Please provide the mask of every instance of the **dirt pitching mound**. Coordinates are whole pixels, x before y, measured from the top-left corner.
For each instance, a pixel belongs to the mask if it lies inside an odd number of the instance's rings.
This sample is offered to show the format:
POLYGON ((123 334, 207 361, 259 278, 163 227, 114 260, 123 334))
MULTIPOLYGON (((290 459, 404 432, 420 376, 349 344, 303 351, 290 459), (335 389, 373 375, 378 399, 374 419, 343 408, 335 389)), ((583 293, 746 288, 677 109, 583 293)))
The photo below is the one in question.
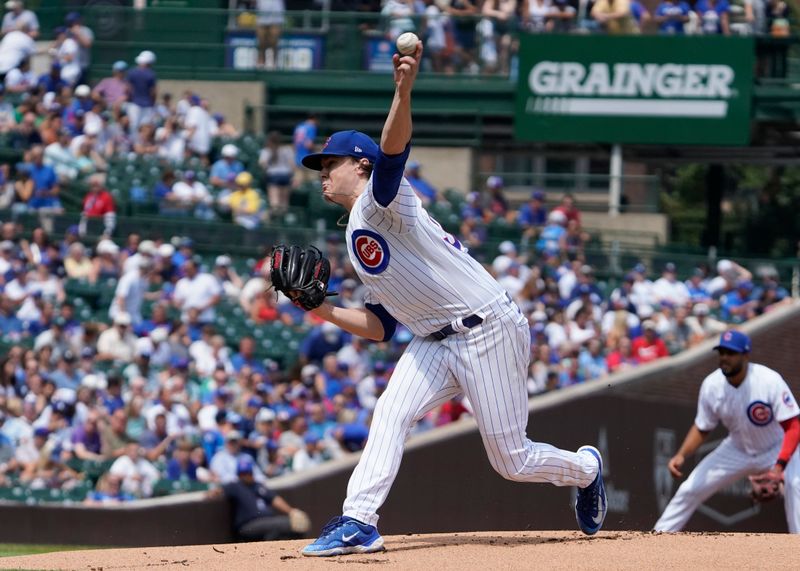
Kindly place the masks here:
POLYGON ((93 570, 172 569, 192 568, 205 570, 295 570, 332 569, 339 565, 359 568, 363 565, 379 566, 383 569, 435 570, 496 569, 681 569, 796 569, 797 561, 792 561, 797 539, 787 534, 697 533, 663 534, 635 532, 602 532, 591 538, 576 532, 494 532, 393 536, 385 537, 387 552, 327 558, 306 558, 298 552, 308 542, 300 541, 98 550, 65 552, 0 559, 0 568, 93 570))

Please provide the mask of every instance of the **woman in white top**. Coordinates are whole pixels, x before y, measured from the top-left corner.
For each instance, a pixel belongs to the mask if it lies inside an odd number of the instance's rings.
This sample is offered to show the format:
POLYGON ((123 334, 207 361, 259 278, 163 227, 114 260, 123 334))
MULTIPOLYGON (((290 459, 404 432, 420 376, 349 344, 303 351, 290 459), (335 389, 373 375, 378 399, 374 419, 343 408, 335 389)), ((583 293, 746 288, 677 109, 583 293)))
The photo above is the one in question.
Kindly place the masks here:
POLYGON ((529 31, 539 33, 546 31, 547 18, 552 9, 552 5, 550 0, 524 0, 522 13, 524 22, 524 27, 529 31))
POLYGON ((289 206, 289 198, 294 170, 294 154, 290 145, 280 146, 280 132, 274 131, 268 135, 264 148, 260 152, 258 161, 260 167, 265 170, 268 198, 271 211, 278 215, 285 213, 289 206))

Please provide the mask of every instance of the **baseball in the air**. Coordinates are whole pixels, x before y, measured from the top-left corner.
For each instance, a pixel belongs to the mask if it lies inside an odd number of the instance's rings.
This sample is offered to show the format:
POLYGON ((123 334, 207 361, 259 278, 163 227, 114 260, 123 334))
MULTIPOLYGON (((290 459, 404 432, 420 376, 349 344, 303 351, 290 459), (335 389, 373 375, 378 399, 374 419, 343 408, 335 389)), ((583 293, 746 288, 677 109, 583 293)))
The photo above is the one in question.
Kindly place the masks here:
POLYGON ((419 40, 418 36, 412 32, 405 32, 398 37, 396 41, 396 45, 399 53, 406 56, 413 55, 415 52, 417 44, 419 40))

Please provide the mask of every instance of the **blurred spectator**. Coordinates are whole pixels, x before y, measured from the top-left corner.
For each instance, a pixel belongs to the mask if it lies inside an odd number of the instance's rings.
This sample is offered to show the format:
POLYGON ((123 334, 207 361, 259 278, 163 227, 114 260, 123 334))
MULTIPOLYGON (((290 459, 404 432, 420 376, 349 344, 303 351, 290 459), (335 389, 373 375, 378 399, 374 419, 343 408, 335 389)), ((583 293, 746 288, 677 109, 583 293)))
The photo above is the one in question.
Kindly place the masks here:
POLYGON ((23 59, 17 67, 8 71, 5 76, 4 81, 5 92, 9 93, 24 94, 33 92, 37 84, 37 77, 31 70, 31 62, 29 57, 23 59))
POLYGON ((19 66, 21 62, 35 54, 36 48, 32 31, 29 24, 22 24, 19 28, 7 32, 0 41, 0 83, 4 83, 5 75, 11 70, 19 66))
POLYGON ((50 49, 50 53, 59 64, 61 71, 61 78, 67 85, 72 86, 78 85, 81 77, 81 69, 79 59, 79 53, 80 47, 78 43, 67 28, 62 25, 54 29, 54 43, 50 49))
POLYGON ((288 211, 290 195, 294 170, 294 157, 291 147, 280 145, 280 132, 273 131, 268 134, 264 147, 259 153, 258 164, 264 171, 266 176, 267 194, 270 210, 277 215, 281 215, 288 211))
POLYGON ((135 59, 137 67, 128 72, 127 77, 130 94, 130 100, 126 108, 126 112, 130 119, 130 130, 131 134, 137 133, 141 124, 148 123, 153 119, 157 94, 157 77, 152 67, 156 60, 156 55, 152 51, 144 50, 135 59))
POLYGON ((253 179, 252 175, 248 171, 243 171, 237 175, 235 180, 236 188, 232 193, 223 200, 222 204, 230 208, 234 222, 251 231, 261 225, 267 214, 261 197, 257 191, 252 187, 253 179))
POLYGON ((547 15, 547 27, 548 31, 556 33, 570 33, 575 30, 577 23, 577 11, 575 7, 570 4, 569 0, 553 0, 552 8, 547 15))
POLYGON ((630 4, 630 0, 597 0, 594 4, 591 10, 591 17, 609 34, 635 34, 640 31, 632 15, 630 4))
POLYGON ((311 170, 302 167, 302 159, 314 151, 315 140, 318 133, 318 119, 314 113, 308 115, 306 119, 300 123, 294 128, 293 135, 293 140, 295 163, 295 167, 298 181, 305 182, 312 180, 311 170))
POLYGON ((218 281, 209 273, 199 271, 197 264, 194 260, 187 260, 183 265, 184 277, 177 282, 173 297, 173 304, 182 311, 181 318, 183 322, 188 322, 189 311, 193 309, 199 312, 198 320, 202 323, 209 323, 213 322, 216 314, 215 307, 221 300, 222 289, 218 281))
POLYGON ((222 287, 224 294, 230 298, 238 298, 244 283, 242 279, 232 266, 232 261, 230 257, 226 255, 221 255, 216 257, 214 267, 213 274, 217 279, 222 287))
POLYGON ((547 210, 544 205, 545 195, 541 190, 534 190, 531 194, 529 200, 518 208, 517 217, 517 224, 521 226, 524 236, 531 238, 535 236, 539 229, 544 226, 547 220, 547 210))
POLYGON ((131 329, 132 320, 130 315, 124 312, 117 312, 113 320, 113 325, 104 331, 99 337, 97 345, 97 360, 115 360, 125 362, 129 362, 133 360, 136 343, 136 338, 131 329))
POLYGON ((698 0, 695 5, 694 9, 700 19, 702 33, 711 35, 715 34, 730 35, 730 6, 727 0, 698 0))
POLYGON ((640 0, 631 0, 630 4, 631 8, 631 13, 640 31, 643 31, 647 29, 652 18, 652 16, 646 7, 642 4, 640 0))
POLYGON ((154 266, 152 261, 143 259, 136 267, 122 276, 117 283, 113 299, 109 308, 109 317, 113 320, 121 313, 129 315, 131 319, 131 323, 134 328, 138 327, 142 320, 141 308, 150 284, 149 277, 154 266))
POLYGON ((681 0, 663 0, 657 7, 653 20, 659 25, 659 32, 666 34, 684 34, 684 24, 688 22, 691 9, 688 3, 681 0))
POLYGON ((393 44, 403 32, 414 32, 416 29, 412 17, 415 13, 415 9, 413 0, 386 0, 383 4, 381 11, 382 16, 387 25, 387 37, 393 44))
POLYGON ((32 148, 29 154, 30 162, 22 167, 29 174, 32 187, 32 194, 27 204, 28 208, 42 213, 59 214, 64 211, 59 198, 60 186, 55 172, 53 168, 43 163, 44 152, 42 146, 38 145, 32 148))
POLYGON ((566 229, 567 217, 561 210, 553 210, 548 216, 547 223, 542 230, 536 243, 536 251, 550 255, 557 255, 566 250, 566 229))
POLYGON ((77 83, 83 83, 86 78, 91 61, 91 49, 94 42, 94 34, 92 30, 83 24, 82 17, 79 12, 69 12, 65 18, 65 25, 70 35, 78 45, 77 63, 80 69, 80 75, 77 83))
POLYGON ((505 219, 509 212, 509 205, 503 191, 504 187, 504 182, 501 176, 489 176, 486 182, 486 191, 488 198, 488 211, 492 218, 498 218, 505 219))
POLYGON ((53 61, 50 66, 48 73, 42 74, 38 79, 36 86, 36 91, 41 95, 51 92, 55 94, 59 94, 63 92, 64 87, 68 85, 61 77, 61 64, 57 61, 53 61))
POLYGON ((122 490, 135 497, 151 497, 153 486, 160 477, 159 471, 143 456, 143 452, 139 444, 135 442, 129 442, 125 448, 125 453, 114 462, 109 469, 109 475, 122 478, 122 490))
POLYGON ((548 31, 548 18, 552 8, 550 0, 523 0, 522 7, 522 19, 523 27, 528 31, 534 33, 540 33, 548 31))
POLYGON ((93 99, 103 101, 109 108, 118 109, 129 99, 129 94, 130 86, 126 79, 126 72, 128 68, 128 64, 122 60, 117 60, 112 66, 112 76, 104 78, 96 85, 92 91, 93 99))
POLYGON ((627 370, 632 368, 639 364, 639 360, 633 353, 633 349, 631 341, 627 336, 618 337, 614 350, 609 353, 606 360, 608 371, 612 373, 627 370))
POLYGON ((284 0, 257 0, 258 15, 256 20, 257 28, 258 49, 256 67, 260 69, 276 69, 278 65, 278 47, 282 28, 284 24, 285 10, 284 0))
POLYGON ((450 0, 448 4, 444 9, 450 16, 454 16, 455 53, 460 63, 460 67, 467 73, 476 75, 479 71, 476 55, 476 21, 473 17, 479 14, 477 2, 470 0, 450 0))
POLYGON ((455 72, 452 59, 453 51, 452 22, 447 14, 443 12, 438 4, 449 4, 449 0, 425 0, 424 19, 425 28, 424 41, 425 51, 423 57, 429 58, 432 72, 452 74, 455 72))
POLYGON ((734 290, 723 294, 720 299, 720 317, 727 322, 740 323, 756 316, 756 309, 758 305, 758 301, 752 298, 752 293, 754 286, 750 280, 740 280, 736 285, 734 290))
POLYGON ((335 325, 329 322, 325 322, 311 330, 302 341, 299 350, 299 354, 301 363, 310 363, 321 364, 323 358, 330 353, 334 353, 343 347, 345 340, 343 331, 335 325))
POLYGON ((297 451, 292 457, 292 472, 299 472, 304 471, 319 465, 324 462, 324 457, 322 451, 322 443, 319 436, 313 433, 307 432, 304 438, 304 442, 305 446, 297 451))
MULTIPOLYGON (((220 154, 221 158, 214 163, 211 168, 209 182, 215 187, 232 191, 235 187, 233 181, 238 174, 244 171, 244 165, 237 159, 239 151, 235 145, 228 143, 222 147, 220 154)), ((221 200, 224 195, 220 195, 221 200)))
POLYGON ((207 220, 213 220, 216 216, 213 209, 213 197, 205 185, 197 180, 195 172, 187 169, 183 174, 183 180, 176 181, 168 193, 162 197, 162 213, 169 215, 192 215, 196 218, 207 220))
POLYGON ((642 335, 634 339, 632 343, 632 353, 634 358, 640 363, 646 363, 661 358, 670 356, 665 344, 656 331, 656 325, 653 321, 648 319, 642 323, 642 335))
POLYGON ((653 285, 653 291, 657 302, 662 303, 666 302, 674 306, 683 305, 690 301, 690 294, 688 289, 685 284, 677 279, 677 270, 674 263, 668 262, 664 267, 662 273, 662 277, 655 281, 653 285))
POLYGON ((421 175, 421 164, 415 160, 410 160, 406 165, 406 169, 404 175, 407 180, 422 202, 425 207, 436 203, 438 192, 436 188, 421 175))
POLYGON ((187 142, 187 150, 194 155, 200 157, 206 165, 211 147, 212 131, 212 120, 211 116, 203 102, 199 96, 193 94, 190 99, 191 106, 188 111, 184 120, 185 132, 183 136, 187 142))
POLYGON ((92 272, 92 264, 90 259, 86 254, 86 248, 82 243, 76 242, 68 248, 67 256, 64 261, 64 267, 67 277, 73 279, 88 279, 92 272))
MULTIPOLYGON (((210 470, 218 482, 224 485, 237 481, 238 477, 237 467, 240 462, 244 461, 248 461, 252 462, 251 458, 241 450, 243 435, 237 430, 231 430, 225 435, 223 448, 216 452, 210 462, 210 470)), ((263 484, 266 478, 260 468, 255 466, 252 468, 254 480, 263 484)))
POLYGON ((105 178, 103 174, 94 174, 88 178, 89 189, 83 200, 83 207, 79 227, 79 232, 82 237, 87 233, 87 225, 90 219, 95 218, 102 218, 103 222, 103 235, 108 236, 112 235, 116 224, 116 207, 112 196, 104 186, 105 178))
POLYGON ((709 282, 706 289, 713 298, 718 298, 723 294, 733 290, 740 281, 752 281, 753 277, 752 273, 744 267, 729 259, 722 259, 717 262, 716 269, 718 275, 709 282))
POLYGON ((484 17, 476 26, 481 36, 482 44, 480 50, 484 73, 493 73, 498 72, 503 75, 507 74, 509 70, 510 49, 512 44, 512 38, 511 33, 515 24, 517 9, 517 0, 486 0, 481 7, 481 12, 484 17))
POLYGON ((2 27, 0 30, 0 35, 4 36, 13 31, 27 31, 31 38, 37 39, 39 35, 39 22, 37 16, 33 11, 25 9, 23 0, 10 0, 5 3, 5 7, 8 11, 4 16, 2 22, 2 27))

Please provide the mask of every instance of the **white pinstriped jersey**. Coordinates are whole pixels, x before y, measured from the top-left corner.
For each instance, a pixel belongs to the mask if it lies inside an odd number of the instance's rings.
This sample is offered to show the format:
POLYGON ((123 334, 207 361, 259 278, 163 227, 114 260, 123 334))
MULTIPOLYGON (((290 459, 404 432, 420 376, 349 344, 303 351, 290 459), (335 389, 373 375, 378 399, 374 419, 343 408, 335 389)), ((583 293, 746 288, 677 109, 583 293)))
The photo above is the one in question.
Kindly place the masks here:
POLYGON ((779 423, 798 415, 798 405, 787 384, 780 374, 765 366, 751 363, 744 381, 737 388, 731 385, 719 369, 710 374, 703 382, 701 388, 695 425, 702 431, 712 431, 720 421, 729 431, 729 436, 735 447, 744 452, 753 455, 765 452, 780 444, 785 433, 779 423))
POLYGON ((380 304, 396 319, 405 325, 416 335, 425 336, 444 327, 457 319, 474 313, 504 294, 504 290, 480 264, 470 256, 460 242, 444 230, 424 209, 419 199, 405 178, 401 182, 395 199, 385 208, 376 202, 372 192, 373 179, 371 177, 366 189, 356 201, 350 213, 346 236, 349 258, 366 288, 365 302, 372 304, 380 304))

